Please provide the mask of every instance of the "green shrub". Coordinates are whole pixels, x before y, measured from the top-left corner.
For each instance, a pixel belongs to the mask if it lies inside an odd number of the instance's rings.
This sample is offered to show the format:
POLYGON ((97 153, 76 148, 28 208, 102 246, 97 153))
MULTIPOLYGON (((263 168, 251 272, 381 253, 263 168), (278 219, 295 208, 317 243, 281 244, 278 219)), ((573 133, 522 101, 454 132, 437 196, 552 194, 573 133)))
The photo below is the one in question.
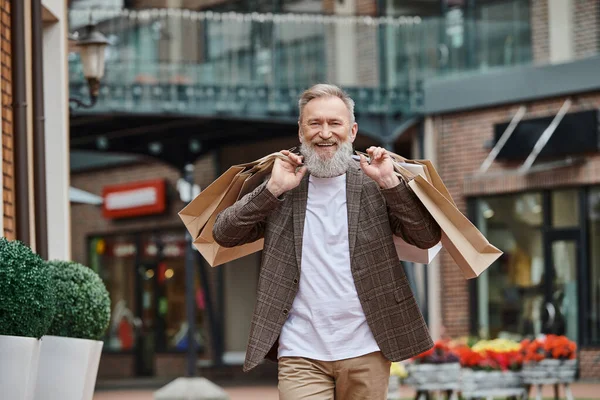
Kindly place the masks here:
POLYGON ((105 332, 110 321, 110 298, 107 290, 103 282, 96 272, 85 266, 74 262, 64 261, 48 261, 52 281, 56 292, 56 312, 54 320, 47 334, 57 336, 97 340, 101 339, 105 332))
POLYGON ((53 319, 55 311, 55 295, 48 268, 43 260, 28 247, 19 241, 9 241, 4 238, 0 238, 0 335, 21 336, 39 338, 46 333, 53 319))

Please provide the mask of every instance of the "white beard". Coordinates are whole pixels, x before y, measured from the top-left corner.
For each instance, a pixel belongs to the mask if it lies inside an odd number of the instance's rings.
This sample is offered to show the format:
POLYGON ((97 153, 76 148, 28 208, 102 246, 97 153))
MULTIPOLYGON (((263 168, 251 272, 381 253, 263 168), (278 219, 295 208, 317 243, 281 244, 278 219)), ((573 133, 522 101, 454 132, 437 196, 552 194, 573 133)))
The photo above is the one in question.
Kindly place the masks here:
POLYGON ((338 149, 331 158, 322 158, 315 150, 316 144, 308 143, 310 144, 301 143, 299 151, 304 157, 304 164, 307 168, 308 172, 312 175, 319 178, 329 178, 342 175, 347 171, 353 161, 352 158, 353 150, 351 141, 346 141, 338 144, 338 149))

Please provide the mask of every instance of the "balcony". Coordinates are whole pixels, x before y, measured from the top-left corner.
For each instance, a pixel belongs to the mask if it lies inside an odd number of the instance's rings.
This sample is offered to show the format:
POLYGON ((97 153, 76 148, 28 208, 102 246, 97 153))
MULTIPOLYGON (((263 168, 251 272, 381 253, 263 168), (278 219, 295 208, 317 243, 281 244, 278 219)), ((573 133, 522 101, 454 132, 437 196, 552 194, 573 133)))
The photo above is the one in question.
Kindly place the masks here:
MULTIPOLYGON (((419 112, 423 104, 423 82, 432 77, 469 73, 527 63, 532 59, 528 21, 484 21, 470 20, 459 23, 438 18, 400 17, 347 17, 316 15, 200 12, 172 9, 132 11, 131 10, 70 10, 71 31, 92 20, 111 41, 106 54, 106 71, 97 105, 91 110, 78 112, 98 113, 175 114, 194 116, 232 116, 252 118, 291 118, 295 116, 297 98, 301 91, 313 83, 326 81, 343 85, 355 100, 357 117, 394 118, 419 112)), ((71 96, 87 97, 87 89, 78 55, 71 53, 69 73, 71 96)))

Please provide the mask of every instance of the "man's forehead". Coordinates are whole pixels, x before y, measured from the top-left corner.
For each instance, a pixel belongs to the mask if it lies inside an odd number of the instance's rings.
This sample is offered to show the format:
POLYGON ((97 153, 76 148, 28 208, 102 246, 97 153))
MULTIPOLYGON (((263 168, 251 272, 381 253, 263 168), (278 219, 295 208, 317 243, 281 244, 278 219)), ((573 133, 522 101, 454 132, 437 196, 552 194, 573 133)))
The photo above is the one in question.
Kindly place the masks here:
POLYGON ((312 118, 342 118, 347 119, 349 116, 349 111, 343 101, 336 97, 327 97, 325 98, 320 98, 314 99, 307 103, 304 109, 304 116, 312 118))

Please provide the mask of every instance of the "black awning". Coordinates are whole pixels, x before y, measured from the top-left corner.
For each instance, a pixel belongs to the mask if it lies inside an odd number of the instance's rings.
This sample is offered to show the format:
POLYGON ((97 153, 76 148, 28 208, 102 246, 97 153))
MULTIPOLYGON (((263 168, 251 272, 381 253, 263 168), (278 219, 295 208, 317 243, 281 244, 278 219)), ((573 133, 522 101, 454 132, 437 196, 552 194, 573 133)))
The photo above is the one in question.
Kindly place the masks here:
MULTIPOLYGON (((579 112, 567 113, 560 122, 550 138, 538 155, 540 159, 554 158, 599 151, 600 134, 598 110, 588 110, 579 112)), ((523 161, 531 154, 537 142, 544 132, 550 125, 556 116, 552 115, 547 117, 524 119, 519 122, 514 131, 497 155, 496 160, 503 161, 523 161)), ((498 143, 499 139, 507 128, 510 122, 494 125, 494 144, 498 143)))

